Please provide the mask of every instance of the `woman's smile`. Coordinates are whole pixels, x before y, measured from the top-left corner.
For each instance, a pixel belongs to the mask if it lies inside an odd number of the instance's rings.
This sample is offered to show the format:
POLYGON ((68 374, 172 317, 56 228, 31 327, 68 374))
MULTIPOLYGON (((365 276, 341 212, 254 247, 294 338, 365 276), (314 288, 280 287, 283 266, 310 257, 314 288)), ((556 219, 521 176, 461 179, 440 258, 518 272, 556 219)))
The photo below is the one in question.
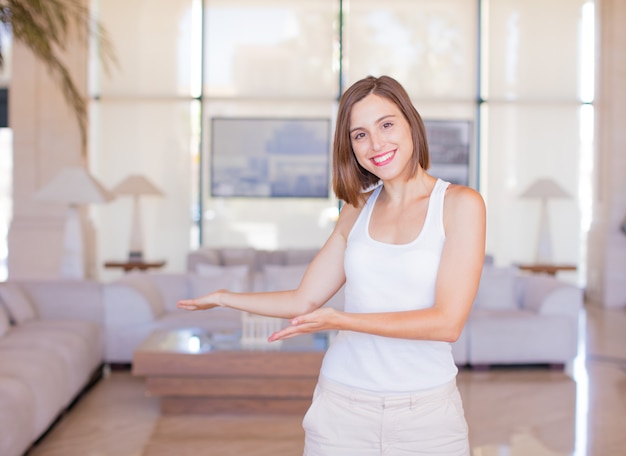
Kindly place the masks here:
POLYGON ((382 154, 377 155, 371 158, 371 161, 377 166, 383 166, 387 164, 392 161, 395 155, 396 151, 394 150, 392 151, 386 152, 382 154))

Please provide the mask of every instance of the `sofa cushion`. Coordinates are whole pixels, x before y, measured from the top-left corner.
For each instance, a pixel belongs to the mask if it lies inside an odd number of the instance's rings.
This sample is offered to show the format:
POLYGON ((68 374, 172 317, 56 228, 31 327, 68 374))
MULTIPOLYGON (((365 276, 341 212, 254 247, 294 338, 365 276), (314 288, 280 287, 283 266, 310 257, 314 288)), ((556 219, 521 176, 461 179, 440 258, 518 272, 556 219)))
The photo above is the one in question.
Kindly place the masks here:
POLYGON ((0 376, 11 377, 16 379, 25 385, 32 394, 36 405, 33 423, 33 438, 44 432, 57 417, 60 411, 69 404, 71 399, 68 395, 68 374, 63 363, 56 354, 28 348, 0 348, 0 376))
MULTIPOLYGON (((39 325, 31 327, 30 323, 25 323, 2 339, 0 343, 0 350, 13 350, 28 349, 54 359, 61 363, 66 374, 64 381, 65 393, 64 397, 69 399, 84 386, 95 368, 101 361, 101 355, 94 359, 93 354, 88 342, 78 334, 67 331, 63 328, 46 327, 39 325)), ((98 333, 94 332, 94 340, 99 341, 98 333)), ((88 322, 82 322, 91 327, 92 323, 88 322)))
POLYGON ((296 265, 307 264, 312 261, 319 251, 319 249, 287 249, 285 252, 286 260, 285 264, 290 265, 296 265))
POLYGON ((4 305, 9 314, 11 319, 14 323, 19 324, 36 318, 37 314, 33 305, 29 299, 19 286, 13 283, 4 283, 0 285, 0 299, 4 305))
POLYGON ((218 265, 220 264, 221 260, 219 253, 217 250, 210 248, 202 248, 193 253, 198 254, 203 263, 218 265))
POLYGON ((204 264, 197 266, 197 274, 190 277, 191 281, 191 291, 193 297, 198 297, 219 289, 227 289, 234 292, 245 292, 250 290, 250 268, 245 264, 233 266, 219 266, 204 264))
POLYGON ((220 264, 220 260, 219 253, 216 249, 210 248, 202 248, 188 253, 187 258, 187 272, 195 272, 197 265, 206 263, 218 265, 220 264))
POLYGON ((516 269, 508 267, 498 267, 486 265, 483 269, 474 307, 482 309, 503 310, 514 310, 519 308, 519 304, 516 273, 516 269))
POLYGON ((20 331, 24 330, 28 330, 35 334, 44 331, 53 330, 67 334, 72 334, 80 339, 80 345, 84 347, 88 354, 90 361, 92 370, 101 364, 104 356, 104 329, 102 325, 94 322, 74 320, 33 320, 20 327, 20 331))
POLYGON ((0 306, 0 337, 7 333, 7 332, 10 328, 10 321, 8 316, 6 312, 3 307, 0 306))
POLYGON ((241 248, 224 248, 220 249, 220 264, 225 266, 246 265, 253 271, 255 264, 256 249, 252 248, 243 247, 241 248))
POLYGON ((0 375, 0 428, 2 431, 2 438, 0 438, 0 454, 5 455, 20 455, 24 454, 31 444, 36 435, 35 429, 32 417, 34 417, 36 412, 36 407, 34 395, 26 384, 13 377, 0 375))
POLYGON ((265 291, 273 291, 292 290, 297 288, 309 264, 299 264, 297 265, 267 265, 264 267, 265 287, 265 291))
POLYGON ((32 302, 37 314, 37 319, 50 320, 66 319, 97 322, 101 323, 103 318, 102 295, 102 286, 98 281, 92 280, 58 279, 42 279, 36 280, 21 281, 19 285, 25 296, 32 302))
POLYGON ((268 264, 276 265, 280 265, 285 264, 285 251, 281 250, 256 250, 254 268, 252 271, 253 273, 262 272, 264 266, 268 264))

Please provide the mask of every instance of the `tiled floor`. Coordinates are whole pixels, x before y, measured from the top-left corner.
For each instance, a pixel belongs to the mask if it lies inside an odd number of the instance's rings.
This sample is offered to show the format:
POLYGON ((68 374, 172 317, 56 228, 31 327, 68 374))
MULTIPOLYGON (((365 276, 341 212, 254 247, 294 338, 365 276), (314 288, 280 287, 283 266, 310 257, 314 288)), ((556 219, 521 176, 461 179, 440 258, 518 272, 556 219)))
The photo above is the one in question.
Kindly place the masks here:
MULTIPOLYGON (((546 369, 494 369, 484 372, 462 370, 457 381, 464 401, 469 426, 473 456, 626 456, 626 311, 587 308, 584 336, 581 341, 581 355, 565 373, 546 369)), ((285 416, 160 416, 156 399, 144 397, 142 380, 131 376, 128 372, 115 371, 99 383, 72 408, 40 443, 31 450, 28 456, 169 456, 204 455, 227 456, 296 456, 301 454, 303 436, 299 417, 285 416)))

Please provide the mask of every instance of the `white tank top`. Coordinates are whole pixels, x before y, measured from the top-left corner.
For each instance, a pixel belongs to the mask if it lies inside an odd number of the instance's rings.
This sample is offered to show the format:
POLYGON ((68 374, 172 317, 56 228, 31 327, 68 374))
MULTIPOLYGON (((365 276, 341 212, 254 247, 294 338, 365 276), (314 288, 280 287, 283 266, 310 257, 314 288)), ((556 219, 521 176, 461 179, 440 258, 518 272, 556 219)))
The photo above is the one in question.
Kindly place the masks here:
MULTIPOLYGON (((353 313, 369 313, 403 311, 428 308, 434 305, 436 279, 445 237, 443 222, 443 208, 445 192, 449 183, 438 179, 429 198, 428 207, 422 231, 412 242, 405 244, 390 244, 373 240, 369 234, 371 212, 383 186, 376 188, 362 209, 348 237, 344 263, 346 275, 345 296, 345 311, 353 313)), ((428 389, 442 385, 454 379, 458 370, 453 360, 449 343, 441 341, 399 339, 349 331, 341 331, 330 346, 325 356, 321 370, 323 376, 347 386, 385 394, 407 393, 428 389)))

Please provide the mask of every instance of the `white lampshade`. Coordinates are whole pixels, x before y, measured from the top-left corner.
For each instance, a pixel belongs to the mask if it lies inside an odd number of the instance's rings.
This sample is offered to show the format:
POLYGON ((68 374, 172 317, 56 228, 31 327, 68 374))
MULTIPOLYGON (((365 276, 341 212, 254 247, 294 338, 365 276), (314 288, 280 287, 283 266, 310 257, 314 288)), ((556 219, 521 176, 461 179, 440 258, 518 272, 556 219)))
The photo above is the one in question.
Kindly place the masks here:
POLYGON ((149 195, 162 196, 163 194, 161 190, 157 188, 154 184, 145 177, 141 175, 130 175, 124 179, 113 188, 113 193, 117 195, 149 195))
POLYGON ((103 203, 111 201, 114 197, 110 192, 83 168, 77 167, 65 167, 57 174, 35 194, 35 199, 42 201, 47 201, 73 205, 92 203, 103 203))
POLYGON ((572 196, 560 186, 557 182, 552 179, 546 178, 541 178, 534 181, 525 191, 520 194, 520 197, 525 198, 569 198, 572 196))

